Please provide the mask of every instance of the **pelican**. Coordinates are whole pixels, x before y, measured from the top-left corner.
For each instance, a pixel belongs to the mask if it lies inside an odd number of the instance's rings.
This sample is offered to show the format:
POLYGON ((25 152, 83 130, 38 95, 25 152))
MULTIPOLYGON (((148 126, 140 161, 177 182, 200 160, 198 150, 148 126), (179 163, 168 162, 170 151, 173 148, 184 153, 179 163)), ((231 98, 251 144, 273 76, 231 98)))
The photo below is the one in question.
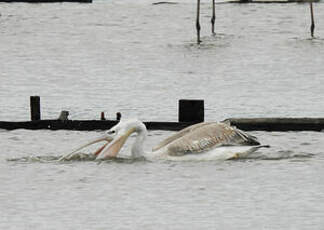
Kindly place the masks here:
POLYGON ((130 120, 122 120, 116 125, 106 132, 102 137, 98 138, 68 154, 62 156, 59 160, 68 160, 72 158, 75 153, 88 146, 105 140, 105 144, 93 153, 97 160, 101 159, 116 158, 121 149, 131 134, 136 133, 136 137, 131 149, 131 158, 157 159, 176 160, 226 160, 244 157, 262 147, 270 147, 267 145, 261 145, 257 140, 257 138, 225 123, 219 122, 204 122, 192 125, 174 134, 161 142, 148 153, 144 153, 143 148, 143 144, 147 135, 147 130, 145 125, 140 121, 136 119, 130 120))

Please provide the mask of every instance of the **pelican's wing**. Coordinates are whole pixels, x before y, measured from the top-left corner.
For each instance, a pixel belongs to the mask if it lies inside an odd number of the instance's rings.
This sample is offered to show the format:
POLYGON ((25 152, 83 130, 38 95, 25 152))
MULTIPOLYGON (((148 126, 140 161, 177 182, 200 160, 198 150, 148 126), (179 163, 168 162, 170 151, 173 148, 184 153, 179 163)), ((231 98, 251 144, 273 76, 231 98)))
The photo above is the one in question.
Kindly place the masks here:
POLYGON ((211 123, 202 122, 202 123, 195 124, 187 127, 177 132, 173 135, 165 139, 152 149, 154 151, 156 151, 176 140, 181 138, 186 135, 192 132, 196 129, 209 124, 211 123))
POLYGON ((177 156, 181 156, 190 153, 200 153, 208 150, 218 146, 231 145, 233 146, 238 145, 258 145, 260 144, 255 137, 245 133, 242 131, 234 127, 232 127, 224 123, 201 123, 193 126, 188 127, 171 137, 166 140, 159 145, 161 149, 161 147, 165 146, 168 155, 177 156))

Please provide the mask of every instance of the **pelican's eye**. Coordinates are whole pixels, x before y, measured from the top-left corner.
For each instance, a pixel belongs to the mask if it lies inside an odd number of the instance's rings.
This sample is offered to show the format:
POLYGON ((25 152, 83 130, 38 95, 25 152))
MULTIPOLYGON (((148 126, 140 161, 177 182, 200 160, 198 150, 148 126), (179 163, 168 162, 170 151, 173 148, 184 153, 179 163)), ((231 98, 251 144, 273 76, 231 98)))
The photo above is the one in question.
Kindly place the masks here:
POLYGON ((111 130, 106 133, 110 135, 117 133, 115 131, 115 130, 111 130))

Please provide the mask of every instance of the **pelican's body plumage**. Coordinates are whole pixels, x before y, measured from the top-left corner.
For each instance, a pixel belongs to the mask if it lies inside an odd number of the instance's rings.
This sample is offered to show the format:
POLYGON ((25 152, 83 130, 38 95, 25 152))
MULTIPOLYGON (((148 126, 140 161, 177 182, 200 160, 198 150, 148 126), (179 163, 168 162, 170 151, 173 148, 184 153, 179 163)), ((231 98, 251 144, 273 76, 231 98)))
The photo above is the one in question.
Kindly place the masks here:
POLYGON ((147 135, 147 130, 145 125, 137 119, 131 120, 122 120, 108 131, 106 135, 84 146, 69 154, 62 157, 61 159, 68 159, 77 151, 91 144, 101 141, 106 141, 107 143, 95 152, 96 159, 103 159, 116 157, 129 136, 133 133, 138 133, 132 147, 131 152, 132 158, 144 157, 148 159, 186 160, 212 160, 219 159, 226 160, 245 156, 261 147, 267 147, 260 144, 255 137, 225 123, 217 122, 205 122, 196 124, 188 127, 178 132, 161 142, 148 153, 144 153, 143 149, 143 145, 147 135))

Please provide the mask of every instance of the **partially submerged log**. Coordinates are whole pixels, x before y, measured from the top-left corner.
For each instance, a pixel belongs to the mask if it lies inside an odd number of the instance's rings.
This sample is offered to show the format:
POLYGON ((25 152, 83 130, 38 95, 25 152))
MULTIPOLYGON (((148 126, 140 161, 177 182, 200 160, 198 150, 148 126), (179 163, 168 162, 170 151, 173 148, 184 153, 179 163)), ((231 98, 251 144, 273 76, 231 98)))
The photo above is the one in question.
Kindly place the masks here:
POLYGON ((0 2, 11 3, 21 2, 28 3, 60 3, 64 2, 81 3, 92 3, 92 0, 0 0, 0 2))
POLYGON ((106 120, 105 121, 99 120, 64 120, 66 121, 58 120, 39 120, 37 121, 26 121, 16 122, 0 121, 0 128, 9 130, 20 129, 24 129, 37 130, 41 129, 58 130, 78 130, 82 131, 103 130, 107 130, 111 128, 113 126, 118 123, 118 121, 106 120))
MULTIPOLYGON (((69 111, 62 111, 61 116, 55 120, 41 120, 40 101, 40 96, 30 96, 31 121, 14 122, 4 121, 0 121, 0 129, 12 130, 17 129, 30 129, 35 130, 39 129, 60 130, 84 130, 88 131, 97 130, 107 130, 117 124, 121 118, 121 114, 119 111, 117 114, 116 120, 107 120, 102 112, 101 115, 101 120, 68 120, 69 111)), ((231 118, 223 121, 240 129, 248 131, 256 130, 265 131, 320 131, 324 130, 324 118, 231 118)), ((179 122, 144 122, 148 130, 158 130, 177 131, 194 124, 204 121, 204 100, 191 100, 183 99, 179 101, 179 122)))
POLYGON ((247 131, 258 131, 256 130, 263 131, 320 131, 324 130, 324 118, 231 118, 225 120, 228 124, 235 126, 240 129, 247 131))
MULTIPOLYGON (((231 118, 224 121, 240 129, 247 131, 320 131, 324 130, 324 118, 231 118)), ((37 121, 30 121, 16 122, 0 121, 0 129, 12 130, 17 129, 27 129, 36 130, 40 129, 59 130, 75 130, 84 131, 103 130, 107 130, 118 123, 120 121, 114 120, 67 120, 63 121, 59 120, 39 120, 37 121)), ((148 130, 154 130, 177 131, 196 123, 198 122, 144 122, 148 130)))
MULTIPOLYGON (((83 131, 104 130, 108 130, 119 122, 118 120, 64 120, 66 121, 58 120, 40 120, 36 121, 26 121, 18 122, 0 121, 0 129, 12 130, 19 129, 23 129, 38 130, 42 129, 55 130, 76 130, 83 131)), ((180 130, 195 123, 193 122, 144 122, 148 130, 157 130, 176 131, 180 130)))
POLYGON ((259 4, 257 3, 264 4, 274 4, 279 3, 277 4, 294 3, 305 3, 314 2, 318 2, 321 0, 228 0, 230 1, 219 2, 215 4, 227 4, 225 3, 233 4, 237 3, 239 4, 250 3, 254 3, 259 4))

